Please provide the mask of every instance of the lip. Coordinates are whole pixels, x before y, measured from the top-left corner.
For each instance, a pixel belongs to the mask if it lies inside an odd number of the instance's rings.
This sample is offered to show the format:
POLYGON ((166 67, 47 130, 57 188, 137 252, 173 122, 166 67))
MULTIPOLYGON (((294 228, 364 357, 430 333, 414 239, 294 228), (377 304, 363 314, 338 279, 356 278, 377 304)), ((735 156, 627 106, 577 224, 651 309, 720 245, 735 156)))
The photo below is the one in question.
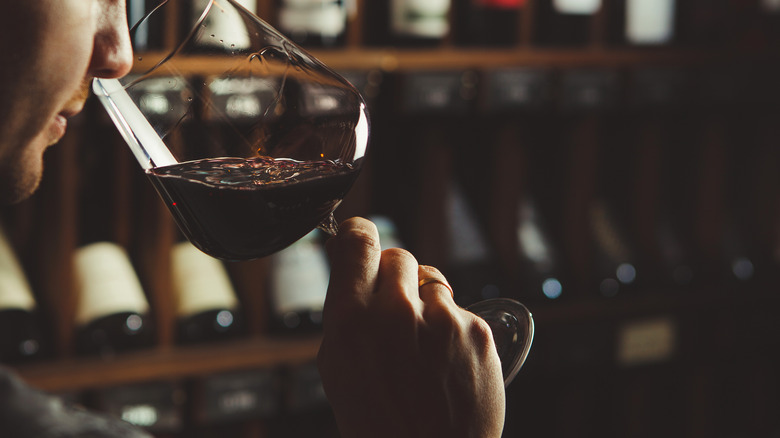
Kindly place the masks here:
POLYGON ((64 114, 60 113, 54 117, 50 126, 49 132, 50 136, 50 144, 56 143, 58 141, 65 135, 67 128, 67 118, 64 114))
POLYGON ((49 145, 53 144, 59 141, 66 134, 68 123, 68 119, 80 113, 83 105, 74 105, 64 109, 59 113, 53 117, 52 121, 49 127, 49 145))

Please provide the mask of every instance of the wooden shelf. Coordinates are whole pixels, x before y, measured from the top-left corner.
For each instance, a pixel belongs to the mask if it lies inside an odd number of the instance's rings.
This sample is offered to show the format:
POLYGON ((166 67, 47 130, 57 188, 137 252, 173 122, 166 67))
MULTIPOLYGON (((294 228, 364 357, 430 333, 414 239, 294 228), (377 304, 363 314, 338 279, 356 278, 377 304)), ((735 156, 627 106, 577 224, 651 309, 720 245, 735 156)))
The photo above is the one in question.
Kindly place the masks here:
POLYGON ((567 68, 589 66, 615 67, 626 65, 689 65, 735 59, 736 57, 747 58, 752 55, 743 53, 720 51, 653 49, 608 49, 599 47, 579 49, 512 48, 508 49, 485 48, 446 48, 420 50, 389 48, 365 49, 351 49, 335 51, 311 51, 315 56, 334 69, 360 69, 364 70, 379 69, 388 71, 401 70, 434 69, 485 69, 523 66, 567 68))
MULTIPOLYGON (((437 69, 485 69, 526 66, 558 68, 570 68, 595 66, 609 68, 628 66, 694 66, 698 64, 729 62, 770 61, 769 57, 764 54, 741 51, 718 50, 670 49, 610 49, 597 47, 582 49, 556 49, 522 48, 501 49, 485 48, 449 48, 413 49, 389 48, 349 48, 329 50, 310 50, 316 58, 335 70, 372 70, 395 71, 437 69)), ((217 56, 193 56, 178 58, 176 68, 184 74, 205 75, 220 74, 234 66, 235 61, 217 56)), ((158 51, 139 55, 132 71, 138 73, 146 71, 166 55, 158 51)))
POLYGON ((17 370, 22 378, 33 386, 46 391, 64 392, 150 381, 175 380, 245 369, 271 368, 287 364, 299 364, 313 360, 316 356, 320 342, 319 336, 288 338, 259 338, 239 340, 229 343, 152 349, 123 354, 108 358, 93 357, 87 358, 65 358, 51 361, 20 366, 17 370))

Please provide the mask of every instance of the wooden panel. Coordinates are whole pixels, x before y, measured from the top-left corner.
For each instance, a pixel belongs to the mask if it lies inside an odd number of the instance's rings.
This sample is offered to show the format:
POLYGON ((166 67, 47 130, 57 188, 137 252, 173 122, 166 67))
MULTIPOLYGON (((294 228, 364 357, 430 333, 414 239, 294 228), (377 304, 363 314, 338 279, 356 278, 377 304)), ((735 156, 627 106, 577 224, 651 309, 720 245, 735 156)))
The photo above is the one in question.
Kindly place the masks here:
POLYGON ((310 361, 316 356, 320 341, 319 337, 302 338, 257 338, 218 344, 208 344, 189 347, 161 348, 120 355, 109 359, 93 358, 73 358, 28 365, 18 370, 22 378, 35 387, 48 391, 62 392, 148 381, 154 381, 202 376, 226 371, 269 367, 285 364, 298 364, 310 361))

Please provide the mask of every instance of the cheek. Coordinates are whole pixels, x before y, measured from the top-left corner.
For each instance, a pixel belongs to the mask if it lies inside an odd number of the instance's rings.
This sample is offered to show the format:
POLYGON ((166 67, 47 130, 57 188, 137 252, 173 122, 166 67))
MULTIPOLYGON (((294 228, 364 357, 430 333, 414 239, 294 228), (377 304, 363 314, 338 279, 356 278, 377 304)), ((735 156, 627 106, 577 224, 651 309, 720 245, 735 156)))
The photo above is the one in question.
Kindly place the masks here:
MULTIPOLYGON (((67 29, 60 33, 61 37, 54 40, 47 46, 39 62, 46 63, 40 67, 49 73, 49 80, 55 81, 60 80, 64 82, 78 83, 86 76, 91 58, 93 36, 85 25, 79 28, 67 29)), ((72 90, 71 86, 68 91, 72 90)))
MULTIPOLYGON (((42 41, 38 55, 35 62, 37 67, 35 71, 39 72, 40 87, 52 95, 62 94, 69 98, 76 89, 87 73, 89 66, 96 27, 91 9, 93 2, 81 0, 60 0, 51 5, 53 9, 48 15, 47 22, 40 37, 42 41)), ((64 103, 60 101, 54 103, 64 103)))

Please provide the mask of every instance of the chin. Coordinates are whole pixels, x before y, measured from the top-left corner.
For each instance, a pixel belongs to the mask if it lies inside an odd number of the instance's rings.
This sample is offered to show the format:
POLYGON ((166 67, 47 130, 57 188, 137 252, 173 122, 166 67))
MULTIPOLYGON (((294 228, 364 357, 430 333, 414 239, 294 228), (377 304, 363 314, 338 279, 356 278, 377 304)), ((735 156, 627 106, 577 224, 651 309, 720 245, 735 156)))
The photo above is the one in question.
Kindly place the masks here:
POLYGON ((40 177, 28 179, 21 181, 6 181, 5 177, 0 184, 0 204, 5 205, 10 205, 22 202, 32 196, 40 185, 40 177))
POLYGON ((11 160, 0 163, 0 204, 7 205, 18 203, 32 196, 39 186, 42 178, 43 168, 43 163, 41 155, 37 154, 38 155, 27 160, 11 160))

